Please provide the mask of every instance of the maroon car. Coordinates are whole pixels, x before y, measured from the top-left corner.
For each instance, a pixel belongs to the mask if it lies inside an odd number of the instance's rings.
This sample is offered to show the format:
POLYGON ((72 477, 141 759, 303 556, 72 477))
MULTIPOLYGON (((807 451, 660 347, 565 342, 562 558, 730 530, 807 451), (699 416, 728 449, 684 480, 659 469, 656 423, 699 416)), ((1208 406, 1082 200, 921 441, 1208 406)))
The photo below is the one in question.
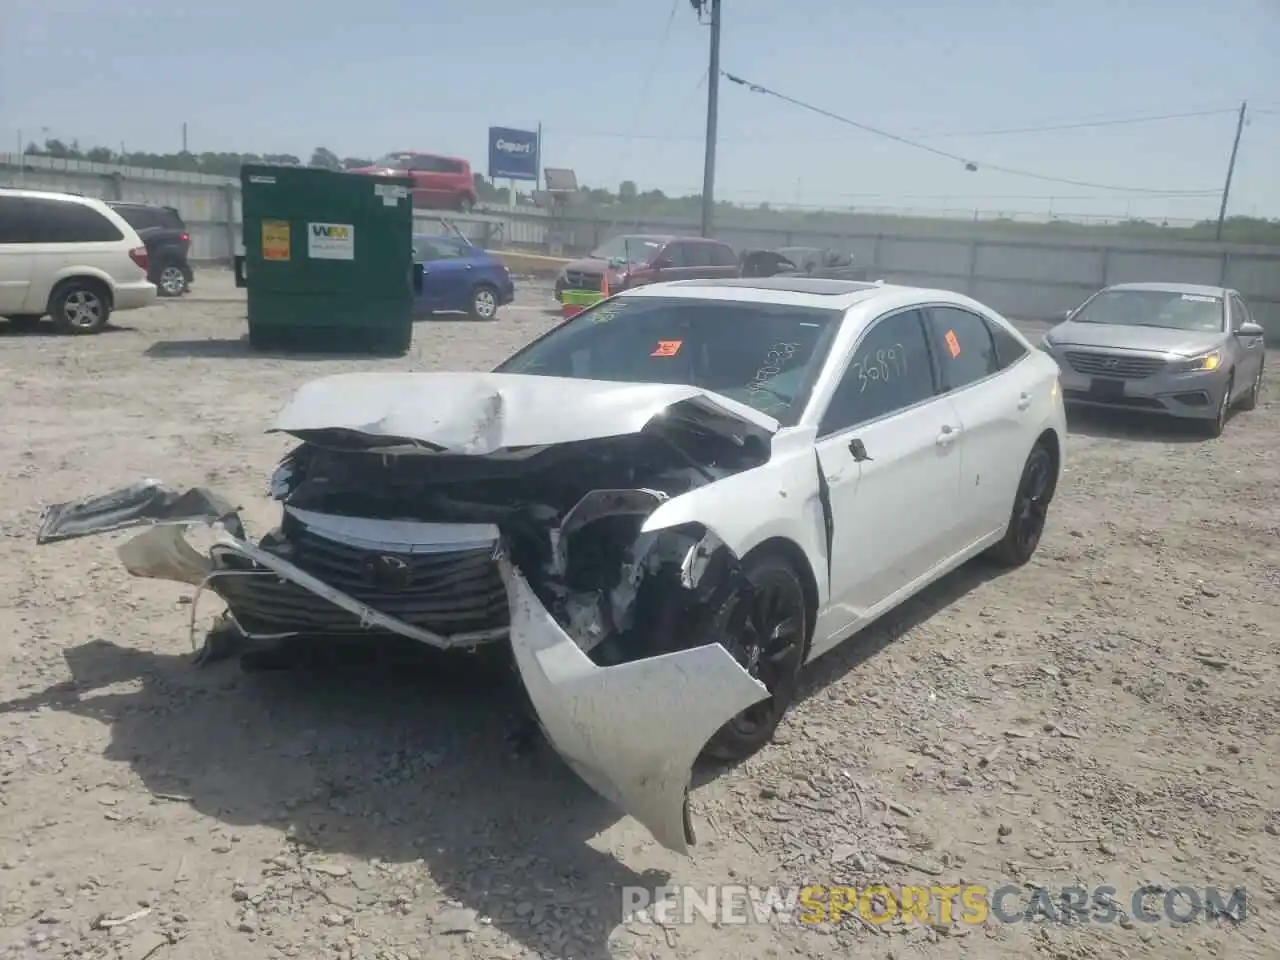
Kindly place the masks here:
POLYGON ((723 242, 703 238, 668 235, 630 234, 615 237, 602 245, 585 258, 572 261, 562 269, 555 283, 555 299, 560 300, 565 289, 600 290, 603 275, 607 273, 610 293, 649 283, 689 279, 716 279, 737 277, 740 271, 738 257, 732 248, 723 242))

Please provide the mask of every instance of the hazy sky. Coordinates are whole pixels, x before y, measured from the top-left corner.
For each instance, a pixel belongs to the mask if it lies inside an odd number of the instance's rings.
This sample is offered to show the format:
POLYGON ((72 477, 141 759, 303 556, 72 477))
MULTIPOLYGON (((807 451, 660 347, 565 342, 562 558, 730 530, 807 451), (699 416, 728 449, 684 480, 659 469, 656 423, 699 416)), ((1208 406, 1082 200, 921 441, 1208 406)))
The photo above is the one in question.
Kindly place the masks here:
MULTIPOLYGON (((722 81, 718 196, 736 201, 925 208, 970 208, 1186 217, 1215 216, 1240 100, 1250 103, 1232 194, 1231 212, 1280 217, 1280 0, 934 0, 878 0, 825 4, 724 0, 722 69, 832 112, 973 159, 979 170, 864 132, 722 81), (989 131, 1205 111, 1210 115, 1067 130, 1000 134, 989 131), (984 163, 1100 185, 1077 187, 992 171, 984 163), (1160 197, 1116 188, 1207 192, 1209 197, 1160 197)), ((461 155, 484 173, 488 126, 544 127, 544 165, 574 168, 582 182, 615 188, 624 179, 678 194, 701 190, 708 32, 682 0, 562 0, 555 2, 404 0, 137 0, 125 5, 99 0, 0 0, 0 144, 51 137, 134 150, 179 150, 185 120, 191 149, 308 154, 318 144, 348 156, 411 148, 461 155)))

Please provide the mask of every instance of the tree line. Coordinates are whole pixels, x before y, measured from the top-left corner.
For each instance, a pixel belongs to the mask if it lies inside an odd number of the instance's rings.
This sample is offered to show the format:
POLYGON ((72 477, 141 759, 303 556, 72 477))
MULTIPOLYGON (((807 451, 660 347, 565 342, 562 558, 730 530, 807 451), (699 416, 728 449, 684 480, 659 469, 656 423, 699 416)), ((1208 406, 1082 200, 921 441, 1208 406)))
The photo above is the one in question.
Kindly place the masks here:
MULTIPOLYGON (((77 141, 46 140, 43 145, 28 143, 25 154, 237 178, 243 164, 254 163, 304 166, 302 158, 291 154, 181 151, 165 154, 111 149, 100 145, 84 149, 77 141)), ((615 219, 632 216, 699 218, 701 195, 670 196, 659 190, 640 190, 635 180, 624 180, 616 191, 603 187, 579 186, 582 213, 589 216, 594 210, 615 219)), ((1191 225, 1172 226, 1159 220, 1131 219, 1104 225, 1058 220, 1045 223, 995 219, 989 222, 1020 233, 1048 233, 1066 234, 1104 230, 1132 236, 1173 237, 1194 240, 1214 240, 1217 221, 1207 220, 1191 225)), ((1223 241, 1280 246, 1280 220, 1238 216, 1226 218, 1223 231, 1223 241)), ((751 207, 727 202, 717 202, 717 215, 742 226, 776 227, 780 211, 772 211, 767 202, 751 207)), ((313 150, 305 165, 337 171, 349 170, 372 165, 371 157, 343 156, 321 145, 313 150)), ((476 192, 481 204, 506 205, 509 201, 508 188, 491 182, 482 173, 474 173, 476 192)), ((803 215, 813 229, 838 231, 851 214, 835 210, 814 210, 803 215)), ((798 214, 787 210, 787 216, 793 220, 798 214)))

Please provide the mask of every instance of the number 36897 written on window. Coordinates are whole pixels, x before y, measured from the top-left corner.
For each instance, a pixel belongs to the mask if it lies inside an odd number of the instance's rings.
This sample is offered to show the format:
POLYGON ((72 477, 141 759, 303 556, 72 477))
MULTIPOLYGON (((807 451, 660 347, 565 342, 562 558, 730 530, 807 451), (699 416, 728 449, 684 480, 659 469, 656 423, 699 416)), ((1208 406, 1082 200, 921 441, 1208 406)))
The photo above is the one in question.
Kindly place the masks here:
POLYGON ((859 392, 865 391, 868 384, 885 382, 894 378, 904 376, 907 372, 907 362, 905 352, 901 344, 895 344, 891 347, 876 350, 874 355, 869 354, 853 360, 851 364, 851 371, 855 373, 859 380, 859 392))

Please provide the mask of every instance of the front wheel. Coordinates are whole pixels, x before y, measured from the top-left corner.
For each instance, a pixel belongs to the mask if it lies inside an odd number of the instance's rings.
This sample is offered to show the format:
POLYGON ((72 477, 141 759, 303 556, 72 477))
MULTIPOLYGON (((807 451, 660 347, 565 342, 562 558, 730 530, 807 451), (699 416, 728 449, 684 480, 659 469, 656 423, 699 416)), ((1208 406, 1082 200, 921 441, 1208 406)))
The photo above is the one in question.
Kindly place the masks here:
POLYGON ((1001 566, 1012 568, 1026 564, 1034 554, 1042 536, 1056 481, 1053 457, 1045 443, 1041 441, 1034 446, 1025 463, 1004 537, 989 552, 990 558, 1001 566))
POLYGON ((1251 411, 1256 408, 1260 395, 1264 373, 1263 365, 1261 363, 1248 393, 1240 405, 1241 411, 1251 411))
POLYGON ((725 646, 751 676, 763 683, 771 697, 735 716, 711 738, 704 752, 706 756, 723 761, 739 761, 755 753, 769 741, 797 693, 800 674, 807 650, 809 615, 801 578, 790 562, 777 555, 766 554, 747 560, 744 573, 752 589, 731 603, 725 646))
POLYGON ((1229 377, 1224 389, 1223 394, 1212 420, 1202 421, 1203 432, 1209 439, 1215 439, 1222 436, 1231 408, 1231 398, 1234 387, 1234 372, 1229 377))

